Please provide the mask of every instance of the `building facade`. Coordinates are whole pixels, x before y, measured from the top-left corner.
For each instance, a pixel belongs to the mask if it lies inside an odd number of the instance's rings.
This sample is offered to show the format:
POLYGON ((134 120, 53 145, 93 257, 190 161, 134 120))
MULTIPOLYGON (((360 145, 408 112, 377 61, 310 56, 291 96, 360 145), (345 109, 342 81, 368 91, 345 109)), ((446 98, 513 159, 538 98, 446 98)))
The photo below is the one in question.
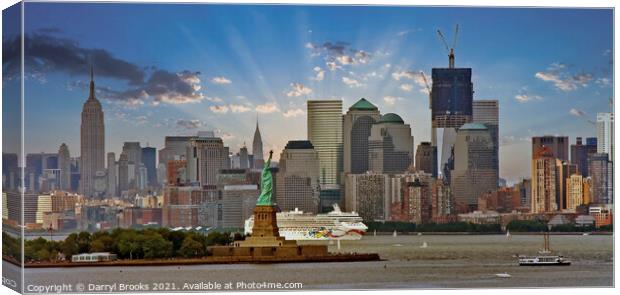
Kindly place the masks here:
POLYGON ((368 158, 368 148, 369 150, 368 140, 371 130, 373 124, 380 120, 381 116, 377 107, 363 98, 349 108, 343 119, 343 147, 343 166, 344 174, 350 173, 357 174, 367 172, 369 167, 368 158))
POLYGON ((317 213, 319 206, 320 185, 319 180, 319 157, 317 152, 310 141, 302 140, 297 141, 289 141, 280 155, 279 170, 276 176, 276 197, 277 203, 281 210, 288 211, 297 209, 307 212, 317 213))
POLYGON ((368 170, 377 173, 386 173, 391 174, 404 173, 409 169, 413 159, 413 138, 410 125, 404 123, 401 117, 392 113, 388 113, 381 117, 380 121, 372 125, 370 135, 368 139, 368 161, 369 165, 368 170))
POLYGON ((95 87, 92 68, 91 71, 91 76, 89 97, 83 106, 81 116, 80 139, 80 159, 81 157, 80 170, 81 174, 80 181, 80 192, 88 197, 96 197, 94 185, 96 173, 105 169, 105 138, 104 115, 101 104, 95 96, 95 87))
POLYGON ((319 155, 320 183, 323 185, 335 185, 341 183, 340 177, 343 170, 343 129, 342 100, 307 100, 307 131, 308 139, 312 144, 319 155))

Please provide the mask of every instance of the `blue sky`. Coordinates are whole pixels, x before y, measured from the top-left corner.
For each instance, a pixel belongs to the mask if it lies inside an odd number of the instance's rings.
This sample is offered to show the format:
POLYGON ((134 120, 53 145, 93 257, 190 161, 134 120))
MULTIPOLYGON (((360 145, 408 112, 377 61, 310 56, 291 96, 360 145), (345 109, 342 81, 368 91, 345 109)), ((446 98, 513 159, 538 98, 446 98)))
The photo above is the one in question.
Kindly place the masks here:
MULTIPOLYGON (((161 149, 165 135, 193 134, 199 130, 216 130, 235 153, 246 142, 250 147, 257 113, 266 150, 274 149, 276 156, 288 140, 306 138, 305 100, 343 98, 345 109, 363 96, 377 105, 382 113, 396 112, 412 127, 415 144, 430 140, 430 110, 419 71, 430 75, 432 67, 447 67, 447 54, 435 31, 440 28, 451 42, 455 24, 460 26, 456 54, 456 66, 473 68, 474 99, 498 99, 500 103, 500 175, 511 182, 529 174, 530 136, 549 134, 568 135, 573 143, 575 136, 595 136, 594 126, 587 120, 594 120, 597 112, 611 112, 612 84, 612 10, 590 9, 555 9, 299 6, 144 4, 64 4, 26 3, 25 28, 30 40, 39 46, 31 51, 32 64, 26 66, 26 152, 55 151, 66 141, 73 156, 79 152, 79 127, 82 104, 87 97, 88 63, 94 63, 98 97, 103 103, 106 120, 106 151, 120 152, 123 141, 137 141, 161 149), (46 54, 46 48, 59 49, 60 54, 46 54)), ((5 78, 5 93, 17 82, 5 78)))

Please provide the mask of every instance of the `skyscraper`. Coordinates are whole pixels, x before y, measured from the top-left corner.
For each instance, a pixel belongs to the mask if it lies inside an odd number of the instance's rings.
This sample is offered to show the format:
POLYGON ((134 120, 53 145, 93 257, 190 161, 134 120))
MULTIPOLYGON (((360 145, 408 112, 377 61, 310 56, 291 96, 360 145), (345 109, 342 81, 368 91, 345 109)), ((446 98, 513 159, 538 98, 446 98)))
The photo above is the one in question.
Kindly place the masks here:
POLYGON ((258 120, 257 119, 255 132, 254 134, 252 147, 253 161, 253 165, 249 165, 251 166, 255 169, 262 169, 264 164, 263 151, 263 144, 261 134, 259 128, 258 120))
POLYGON ((156 149, 153 147, 145 147, 140 150, 142 151, 141 155, 141 159, 146 169, 147 175, 147 185, 154 188, 157 184, 156 158, 156 149))
POLYGON ((572 174, 567 178, 566 185, 567 198, 566 199, 566 209, 573 211, 580 205, 584 204, 583 183, 583 178, 581 174, 572 174))
POLYGON ((562 162, 555 157, 552 149, 547 146, 540 146, 533 155, 532 166, 532 174, 531 187, 532 191, 531 198, 531 213, 547 213, 556 211, 558 209, 556 200, 558 187, 557 186, 557 165, 562 162))
POLYGON ((576 164, 580 175, 584 177, 589 177, 588 168, 588 155, 592 154, 597 152, 596 138, 586 138, 586 144, 584 145, 581 137, 576 137, 576 144, 570 145, 571 163, 576 164))
POLYGON ((105 170, 105 138, 104 115, 101 104, 95 96, 95 87, 92 67, 91 69, 91 76, 89 97, 83 106, 81 117, 80 154, 81 162, 80 167, 81 171, 80 186, 80 192, 87 197, 95 197, 94 180, 97 172, 105 170))
POLYGON ((58 167, 60 170, 60 180, 59 182, 61 190, 69 191, 71 188, 70 184, 71 172, 71 162, 69 149, 65 143, 62 143, 59 149, 58 154, 58 167))
POLYGON ((187 176, 190 183, 197 183, 201 186, 216 185, 217 181, 216 177, 219 171, 228 167, 227 165, 228 159, 228 148, 224 146, 222 139, 217 137, 195 137, 190 140, 187 149, 187 176))
POLYGON ((343 129, 342 106, 342 100, 307 100, 307 129, 308 139, 312 144, 319 155, 320 171, 320 180, 321 184, 341 184, 340 175, 343 169, 343 129))
POLYGON ((319 182, 319 160, 317 152, 309 140, 298 140, 296 141, 289 141, 280 155, 279 170, 276 176, 276 198, 278 206, 284 211, 297 209, 307 212, 317 213, 319 205, 319 195, 320 191, 319 182))
POLYGON ((240 162, 240 168, 242 169, 246 169, 250 167, 249 164, 248 152, 247 148, 244 143, 244 146, 240 148, 239 154, 240 162))
POLYGON ((380 120, 381 115, 377 107, 363 98, 350 107, 348 111, 344 116, 343 122, 344 156, 344 173, 355 173, 353 174, 365 173, 368 169, 368 139, 370 135, 372 125, 380 120))
POLYGON ((368 170, 377 173, 384 173, 393 174, 406 172, 413 160, 413 138, 410 125, 404 123, 403 119, 395 113, 389 113, 382 116, 379 122, 372 125, 370 136, 368 140, 369 168, 368 170))
POLYGON ((494 168, 496 172, 497 178, 499 181, 499 104, 498 100, 474 100, 472 105, 473 111, 473 122, 485 124, 489 130, 491 134, 495 148, 494 155, 494 168))
POLYGON ((431 146, 431 142, 421 142, 417 147, 415 154, 415 165, 416 171, 422 171, 431 175, 436 178, 438 176, 435 174, 437 170, 435 166, 437 154, 436 147, 431 146))
POLYGON ((107 194, 112 197, 117 196, 117 185, 118 169, 115 157, 115 153, 111 152, 107 153, 107 173, 108 181, 107 194))
POLYGON ((592 180, 592 187, 591 203, 598 204, 613 204, 613 162, 609 160, 609 156, 604 153, 597 153, 588 155, 588 166, 589 174, 592 180))
POLYGON ((454 196, 454 199, 457 204, 467 206, 471 209, 475 209, 479 198, 485 192, 496 190, 498 186, 497 172, 495 168, 495 148, 491 133, 486 125, 479 123, 468 123, 461 126, 458 130, 454 148, 454 168, 451 172, 451 190, 454 196))
POLYGON ((605 153, 609 155, 610 161, 614 162, 614 117, 613 113, 598 113, 597 116, 596 128, 597 130, 597 153, 605 153))
POLYGON ((532 157, 544 146, 548 148, 546 153, 550 153, 549 156, 559 159, 563 161, 569 161, 569 140, 567 136, 548 136, 532 137, 532 157))
POLYGON ((139 142, 124 142, 122 149, 122 153, 123 153, 127 156, 128 166, 129 167, 128 174, 128 181, 129 189, 133 189, 137 188, 139 173, 139 168, 142 163, 142 149, 139 142))
POLYGON ((123 153, 120 154, 118 162, 118 193, 121 193, 129 189, 129 166, 127 154, 123 152, 123 153))
MULTIPOLYGON (((472 106, 473 96, 473 84, 471 81, 472 68, 454 68, 453 55, 452 56, 449 68, 432 68, 431 108, 431 125, 432 129, 431 134, 431 142, 432 146, 437 148, 438 158, 435 166, 443 174, 443 178, 446 183, 450 183, 450 172, 454 167, 454 147, 456 139, 456 130, 464 124, 472 122, 473 112, 472 106)), ((436 171, 432 175, 439 175, 436 171)))

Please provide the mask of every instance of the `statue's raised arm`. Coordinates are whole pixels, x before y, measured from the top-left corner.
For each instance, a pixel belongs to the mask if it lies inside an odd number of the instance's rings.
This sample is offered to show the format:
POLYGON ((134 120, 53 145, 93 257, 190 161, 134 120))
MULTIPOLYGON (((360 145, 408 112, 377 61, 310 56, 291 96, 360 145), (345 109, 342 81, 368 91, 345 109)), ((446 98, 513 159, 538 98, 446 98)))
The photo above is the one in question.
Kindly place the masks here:
POLYGON ((270 169, 269 170, 272 157, 273 151, 269 151, 269 157, 266 161, 263 168, 261 176, 261 193, 257 201, 257 205, 265 205, 269 206, 273 205, 272 198, 273 182, 272 175, 270 169))

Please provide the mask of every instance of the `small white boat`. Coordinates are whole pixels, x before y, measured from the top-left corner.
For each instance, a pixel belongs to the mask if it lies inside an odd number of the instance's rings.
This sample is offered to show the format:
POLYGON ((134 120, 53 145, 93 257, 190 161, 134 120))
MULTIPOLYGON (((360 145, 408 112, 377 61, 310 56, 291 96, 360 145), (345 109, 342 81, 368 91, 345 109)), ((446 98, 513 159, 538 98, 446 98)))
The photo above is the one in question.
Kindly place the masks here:
POLYGON ((511 276, 511 275, 505 272, 506 273, 499 273, 495 274, 496 277, 501 278, 510 278, 511 276))
POLYGON ((581 235, 585 236, 589 236, 589 233, 584 233, 581 235))
POLYGON ((421 244, 420 248, 428 248, 428 245, 426 241, 424 241, 422 245, 421 244))
POLYGON ((418 236, 422 236, 422 233, 420 232, 417 233, 418 236))
POLYGON ((393 237, 396 237, 397 236, 397 232, 396 229, 393 233, 393 237))
POLYGON ((509 239, 511 238, 511 235, 508 229, 506 233, 506 238, 509 239))
POLYGON ((376 230, 374 230, 373 235, 374 236, 376 236, 376 230))
POLYGON ((401 244, 392 244, 394 245, 392 246, 399 247, 404 246, 401 244))

